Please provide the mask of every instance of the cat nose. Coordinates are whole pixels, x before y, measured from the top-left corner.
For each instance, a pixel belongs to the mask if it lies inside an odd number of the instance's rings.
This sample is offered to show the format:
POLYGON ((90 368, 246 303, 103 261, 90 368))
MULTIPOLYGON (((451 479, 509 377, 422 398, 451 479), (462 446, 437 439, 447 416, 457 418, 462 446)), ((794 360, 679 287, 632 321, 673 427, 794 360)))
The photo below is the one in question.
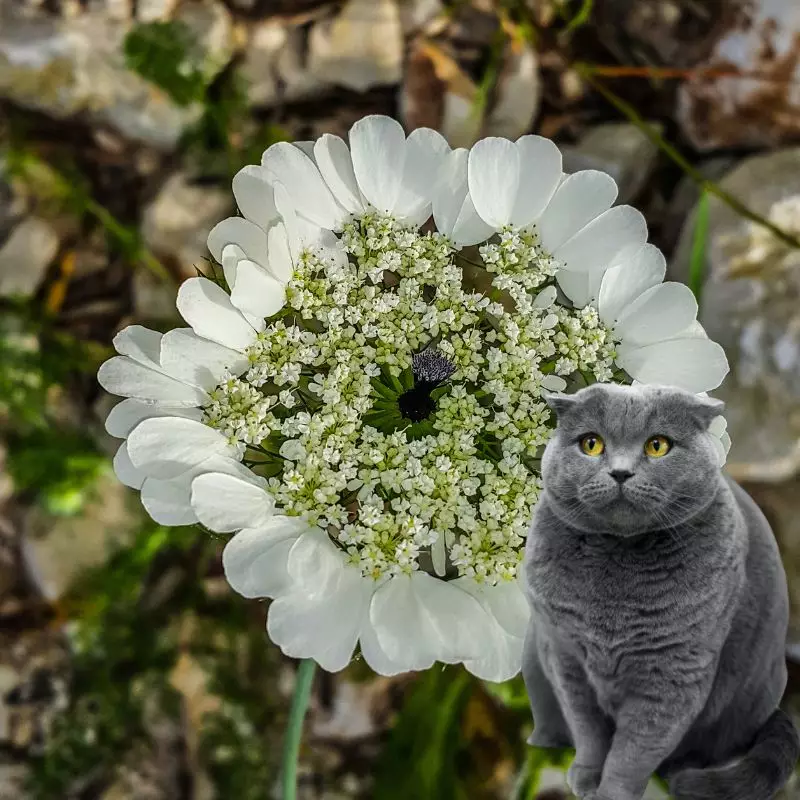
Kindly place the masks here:
POLYGON ((609 473, 611 476, 617 483, 622 484, 631 477, 632 477, 634 473, 630 471, 622 469, 617 469, 609 471, 609 473))

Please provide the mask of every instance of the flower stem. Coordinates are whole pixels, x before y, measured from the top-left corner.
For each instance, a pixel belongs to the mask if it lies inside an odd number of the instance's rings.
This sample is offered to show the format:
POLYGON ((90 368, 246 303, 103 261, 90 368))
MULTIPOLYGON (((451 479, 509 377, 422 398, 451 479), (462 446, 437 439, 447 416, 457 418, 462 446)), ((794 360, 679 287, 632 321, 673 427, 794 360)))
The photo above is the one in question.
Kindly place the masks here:
POLYGON ((296 682, 284 743, 282 770, 282 800, 296 800, 297 792, 297 765, 304 720, 309 702, 316 664, 312 659, 306 659, 301 662, 297 673, 296 682))

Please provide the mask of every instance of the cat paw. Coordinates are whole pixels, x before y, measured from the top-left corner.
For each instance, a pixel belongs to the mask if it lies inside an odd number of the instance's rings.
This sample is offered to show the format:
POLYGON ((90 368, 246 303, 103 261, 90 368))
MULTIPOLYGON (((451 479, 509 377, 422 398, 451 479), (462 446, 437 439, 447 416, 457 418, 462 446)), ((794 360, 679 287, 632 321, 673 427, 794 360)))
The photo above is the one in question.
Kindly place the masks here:
POLYGON ((569 768, 567 774, 567 782, 571 790, 576 796, 582 800, 589 800, 590 797, 594 800, 605 800, 598 796, 596 790, 600 783, 602 772, 602 767, 580 765, 573 762, 569 768))

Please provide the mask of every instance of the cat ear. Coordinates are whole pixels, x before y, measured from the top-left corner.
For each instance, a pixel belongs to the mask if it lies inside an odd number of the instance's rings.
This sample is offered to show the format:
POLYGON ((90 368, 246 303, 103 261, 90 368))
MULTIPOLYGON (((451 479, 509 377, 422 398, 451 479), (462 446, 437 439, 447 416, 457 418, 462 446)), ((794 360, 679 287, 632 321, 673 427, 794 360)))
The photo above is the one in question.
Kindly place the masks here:
POLYGON ((689 399, 689 409, 693 417, 703 430, 707 429, 713 420, 724 413, 725 405, 723 401, 706 396, 695 395, 689 399))
POLYGON ((556 412, 559 416, 575 405, 578 402, 574 395, 557 392, 542 390, 541 396, 550 408, 556 412))

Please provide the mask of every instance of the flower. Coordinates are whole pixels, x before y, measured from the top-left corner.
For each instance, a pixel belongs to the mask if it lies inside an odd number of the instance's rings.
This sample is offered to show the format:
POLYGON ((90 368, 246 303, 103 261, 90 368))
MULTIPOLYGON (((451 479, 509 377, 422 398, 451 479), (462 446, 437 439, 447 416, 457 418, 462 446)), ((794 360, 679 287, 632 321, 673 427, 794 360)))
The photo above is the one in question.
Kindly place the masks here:
MULTIPOLYGON (((315 659, 329 671, 344 668, 356 653, 382 675, 427 668, 436 662, 459 663, 486 680, 504 680, 518 673, 528 612, 519 568, 530 519, 541 488, 537 459, 555 424, 541 392, 573 390, 589 381, 676 383, 698 392, 716 388, 728 368, 722 352, 696 323, 697 306, 685 286, 664 282, 664 257, 646 241, 646 227, 639 211, 615 203, 614 180, 595 170, 564 176, 557 147, 539 136, 482 140, 470 150, 451 150, 439 134, 422 128, 406 136, 397 121, 369 116, 353 125, 347 141, 327 134, 314 143, 274 145, 236 176, 232 187, 243 216, 223 220, 209 234, 209 250, 220 268, 183 283, 176 304, 190 328, 162 335, 134 327, 116 337, 119 355, 101 368, 101 384, 126 398, 108 418, 109 431, 127 439, 116 461, 119 477, 140 490, 150 514, 169 525, 197 521, 213 531, 232 534, 222 556, 230 585, 246 597, 270 597, 267 633, 288 655, 315 659)), ((714 431, 724 452, 721 422, 714 431)))

